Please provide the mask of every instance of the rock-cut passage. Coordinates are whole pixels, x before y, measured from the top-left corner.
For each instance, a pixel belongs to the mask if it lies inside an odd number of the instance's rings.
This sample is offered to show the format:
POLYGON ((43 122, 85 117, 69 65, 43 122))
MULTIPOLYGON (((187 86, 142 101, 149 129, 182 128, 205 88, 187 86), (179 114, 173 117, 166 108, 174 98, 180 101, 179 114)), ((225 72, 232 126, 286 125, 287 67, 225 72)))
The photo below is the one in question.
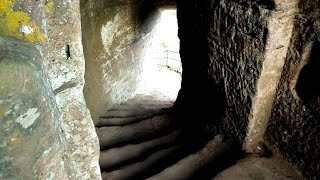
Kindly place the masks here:
POLYGON ((196 132, 192 132, 190 127, 184 127, 183 122, 174 112, 171 107, 172 103, 168 101, 148 100, 140 100, 144 98, 134 98, 125 103, 115 106, 109 110, 101 117, 96 125, 100 144, 100 165, 103 179, 108 180, 124 180, 149 179, 158 180, 201 179, 300 179, 292 175, 293 170, 285 161, 278 157, 273 157, 265 158, 253 156, 242 156, 240 152, 232 151, 228 145, 224 143, 222 137, 217 136, 211 140, 206 139, 200 136, 196 132), (231 166, 234 162, 238 162, 232 166, 231 166))

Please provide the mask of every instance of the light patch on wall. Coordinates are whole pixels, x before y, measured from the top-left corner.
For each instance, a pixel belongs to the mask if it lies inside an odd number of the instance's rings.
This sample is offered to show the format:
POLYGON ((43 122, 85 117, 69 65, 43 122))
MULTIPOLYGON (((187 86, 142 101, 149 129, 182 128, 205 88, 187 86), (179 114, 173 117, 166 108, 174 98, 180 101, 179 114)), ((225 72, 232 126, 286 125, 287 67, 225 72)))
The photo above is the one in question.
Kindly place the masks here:
POLYGON ((21 116, 16 119, 16 123, 17 121, 23 128, 27 128, 32 125, 35 121, 40 115, 40 113, 36 111, 39 109, 35 108, 31 108, 33 109, 29 109, 26 113, 21 115, 21 116))
POLYGON ((291 1, 289 2, 282 0, 284 2, 278 5, 285 9, 282 11, 276 11, 272 12, 268 25, 268 40, 265 49, 265 55, 261 72, 257 85, 257 91, 253 100, 252 111, 252 115, 249 122, 246 140, 243 147, 248 153, 255 152, 257 151, 258 143, 263 142, 266 129, 268 125, 272 110, 273 105, 277 92, 278 84, 279 84, 289 47, 294 27, 295 15, 297 9, 298 1, 291 1))
POLYGON ((126 24, 131 22, 130 21, 129 19, 123 19, 123 17, 130 17, 127 11, 122 11, 118 13, 117 13, 114 18, 102 26, 101 31, 101 39, 106 53, 109 57, 112 53, 116 53, 115 54, 114 56, 116 60, 118 54, 119 55, 122 51, 125 46, 126 48, 126 44, 130 44, 134 39, 133 26, 126 24), (122 18, 119 17, 121 16, 122 18))
POLYGON ((64 65, 59 65, 61 66, 57 66, 51 69, 49 72, 51 74, 50 76, 52 80, 51 84, 53 89, 55 90, 60 87, 64 84, 76 79, 77 77, 76 72, 71 71, 68 67, 64 65))
POLYGON ((51 152, 52 148, 48 148, 50 149, 44 151, 43 154, 46 155, 47 155, 51 152))
POLYGON ((29 15, 24 12, 20 11, 13 11, 14 4, 12 0, 1 0, 0 3, 0 35, 7 36, 15 37, 32 43, 35 42, 42 42, 45 40, 44 37, 40 31, 39 27, 30 23, 30 19, 29 15))
POLYGON ((107 22, 106 24, 102 26, 101 31, 101 36, 103 45, 106 51, 106 53, 110 55, 110 46, 112 43, 114 34, 114 30, 118 29, 117 28, 117 23, 119 20, 120 19, 118 14, 117 14, 112 21, 107 22))
POLYGON ((20 29, 21 32, 26 34, 30 34, 33 33, 33 29, 29 26, 22 26, 20 29))

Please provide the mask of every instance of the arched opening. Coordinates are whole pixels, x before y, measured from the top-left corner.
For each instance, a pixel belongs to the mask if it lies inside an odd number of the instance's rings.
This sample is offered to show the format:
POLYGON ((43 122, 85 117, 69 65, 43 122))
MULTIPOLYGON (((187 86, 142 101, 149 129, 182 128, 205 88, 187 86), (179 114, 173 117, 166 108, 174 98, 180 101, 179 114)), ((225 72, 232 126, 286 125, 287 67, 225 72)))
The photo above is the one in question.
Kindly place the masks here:
POLYGON ((125 102, 137 94, 141 94, 151 97, 174 101, 180 88, 182 70, 179 53, 179 41, 177 35, 177 20, 175 10, 175 3, 171 2, 152 2, 146 1, 126 3, 120 2, 99 2, 93 1, 82 2, 81 9, 84 53, 86 62, 84 95, 89 109, 94 120, 98 118, 114 105, 125 102))
POLYGON ((146 54, 147 58, 143 63, 143 72, 139 86, 136 92, 137 94, 141 94, 146 96, 150 96, 158 99, 174 101, 176 98, 179 90, 181 86, 181 77, 182 69, 180 56, 179 52, 179 48, 178 27, 176 15, 176 10, 173 8, 168 9, 166 8, 159 9, 160 13, 159 21, 158 22, 153 30, 150 45, 146 54))
POLYGON ((177 97, 180 87, 182 70, 179 52, 178 28, 175 3, 151 1, 143 1, 127 3, 106 1, 100 2, 89 0, 81 3, 83 41, 85 60, 86 60, 84 93, 87 104, 95 124, 100 143, 100 163, 102 173, 108 173, 104 179, 131 178, 147 177, 161 170, 189 152, 191 148, 184 150, 173 143, 180 139, 181 133, 173 122, 171 116, 166 113, 177 97), (117 173, 118 168, 122 169, 123 173, 117 173), (150 167, 150 163, 158 164, 150 167))

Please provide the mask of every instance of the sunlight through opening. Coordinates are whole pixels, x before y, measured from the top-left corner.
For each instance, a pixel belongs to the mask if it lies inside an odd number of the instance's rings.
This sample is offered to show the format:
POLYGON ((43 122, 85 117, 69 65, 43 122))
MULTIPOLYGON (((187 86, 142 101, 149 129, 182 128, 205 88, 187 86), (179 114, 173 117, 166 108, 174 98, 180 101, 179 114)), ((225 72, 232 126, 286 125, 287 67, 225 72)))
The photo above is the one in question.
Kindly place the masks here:
POLYGON ((161 16, 155 28, 152 33, 152 40, 149 45, 148 54, 144 63, 143 68, 143 73, 141 81, 138 89, 137 94, 142 94, 162 99, 175 100, 179 91, 181 83, 181 76, 182 70, 179 49, 178 26, 177 21, 176 10, 169 9, 171 10, 161 10, 161 16))

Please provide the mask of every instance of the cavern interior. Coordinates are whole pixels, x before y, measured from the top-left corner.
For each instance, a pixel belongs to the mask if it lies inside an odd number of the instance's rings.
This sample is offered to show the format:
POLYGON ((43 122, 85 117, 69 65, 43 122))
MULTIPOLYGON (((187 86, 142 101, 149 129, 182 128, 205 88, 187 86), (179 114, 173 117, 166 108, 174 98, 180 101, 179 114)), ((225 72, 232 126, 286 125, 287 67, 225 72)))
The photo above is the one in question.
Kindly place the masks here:
POLYGON ((79 179, 132 180, 148 179, 159 180, 204 179, 224 180, 243 179, 261 180, 282 179, 320 179, 320 97, 320 86, 317 82, 320 66, 320 0, 82 0, 78 1, 64 0, 0 0, 0 179, 79 179))

